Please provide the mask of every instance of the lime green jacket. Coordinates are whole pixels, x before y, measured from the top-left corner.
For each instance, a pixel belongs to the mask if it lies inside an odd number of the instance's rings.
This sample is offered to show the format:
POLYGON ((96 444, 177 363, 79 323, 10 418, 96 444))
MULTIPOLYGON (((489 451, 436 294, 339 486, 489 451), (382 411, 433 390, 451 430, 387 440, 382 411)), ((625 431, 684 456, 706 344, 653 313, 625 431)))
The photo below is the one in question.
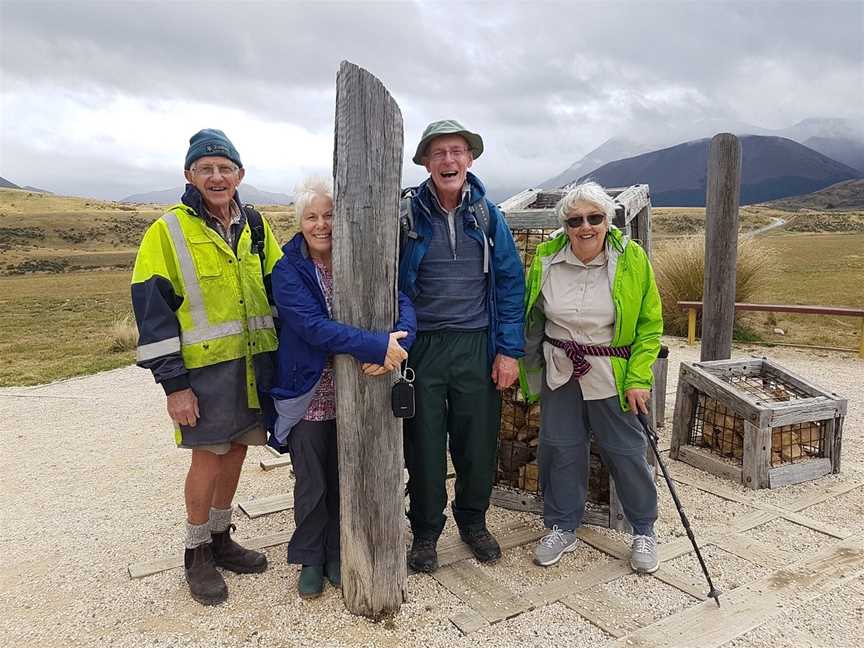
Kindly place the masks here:
MULTIPOLYGON (((145 234, 137 254, 132 280, 132 301, 139 332, 138 365, 153 370, 155 379, 169 391, 189 386, 188 371, 232 361, 242 362, 246 368, 247 401, 250 408, 259 408, 254 361, 256 356, 274 351, 277 347, 277 339, 267 287, 272 269, 282 253, 268 223, 264 221, 264 262, 252 248, 251 228, 247 222, 241 231, 236 252, 189 205, 177 204, 151 225, 145 234), (167 386, 180 379, 183 384, 167 386)), ((210 387, 198 385, 197 392, 201 398, 201 390, 210 387)), ((225 386, 213 384, 216 393, 225 386)))
MULTIPOLYGON (((615 328, 611 347, 629 346, 631 350, 630 358, 610 358, 621 405, 624 412, 629 410, 625 396, 626 391, 633 388, 650 389, 653 381, 652 366, 658 355, 663 327, 661 303, 652 268, 644 249, 611 224, 606 241, 607 266, 615 312, 615 328)), ((535 307, 550 266, 550 261, 570 241, 563 231, 556 237, 537 246, 534 258, 526 279, 525 303, 526 355, 520 362, 520 385, 524 396, 529 403, 539 400, 544 358, 542 346, 545 327, 545 317, 541 310, 535 307)))

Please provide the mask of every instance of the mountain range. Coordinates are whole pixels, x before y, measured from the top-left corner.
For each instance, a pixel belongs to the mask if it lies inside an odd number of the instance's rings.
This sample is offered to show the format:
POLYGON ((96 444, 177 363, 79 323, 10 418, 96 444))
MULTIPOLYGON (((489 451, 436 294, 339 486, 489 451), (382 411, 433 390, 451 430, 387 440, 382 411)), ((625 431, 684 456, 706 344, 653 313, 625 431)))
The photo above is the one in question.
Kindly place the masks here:
MULTIPOLYGON (((242 201, 256 205, 293 205, 293 196, 281 193, 264 191, 245 183, 240 185, 238 192, 242 201)), ((172 204, 177 203, 184 192, 184 187, 174 188, 131 195, 118 201, 124 203, 141 203, 172 204)))
MULTIPOLYGON (((750 204, 813 192, 836 183, 860 177, 864 174, 788 138, 757 136, 740 137, 742 151, 740 204, 750 204)), ((652 204, 656 206, 704 206, 707 182, 707 170, 710 140, 706 138, 608 163, 581 177, 577 181, 594 180, 607 187, 617 187, 640 183, 650 185, 652 204)))
POLYGON ((50 194, 52 192, 27 185, 23 186, 20 186, 0 176, 0 188, 18 189, 25 190, 33 192, 42 193, 46 193, 50 194))
POLYGON ((741 122, 731 122, 718 120, 698 121, 681 128, 654 129, 645 132, 631 133, 609 139, 559 174, 537 185, 542 188, 560 187, 578 180, 607 163, 670 147, 687 141, 698 140, 720 132, 735 133, 739 135, 762 135, 788 138, 857 170, 864 173, 864 124, 850 119, 830 118, 809 118, 783 129, 773 130, 741 122))
POLYGON ((826 119, 813 118, 804 120, 786 129, 770 130, 743 123, 698 122, 688 126, 689 132, 702 132, 704 137, 682 143, 668 140, 662 129, 645 134, 616 137, 608 140, 559 174, 541 183, 540 188, 560 187, 589 177, 609 186, 647 183, 651 185, 653 203, 658 204, 658 188, 668 195, 664 199, 675 200, 680 196, 687 200, 687 205, 704 205, 704 178, 693 177, 705 174, 705 165, 698 153, 706 148, 704 134, 720 132, 737 132, 742 138, 742 201, 758 201, 762 195, 774 198, 820 189, 835 182, 864 175, 864 126, 852 120, 834 118, 826 119), (653 178, 662 180, 659 187, 643 174, 650 169, 653 178), (840 167, 829 169, 824 157, 840 163, 840 167), (776 163, 780 166, 757 169, 757 165, 772 165, 776 163), (793 141, 787 144, 779 143, 783 139, 793 141), (696 198, 701 185, 702 198, 696 198))

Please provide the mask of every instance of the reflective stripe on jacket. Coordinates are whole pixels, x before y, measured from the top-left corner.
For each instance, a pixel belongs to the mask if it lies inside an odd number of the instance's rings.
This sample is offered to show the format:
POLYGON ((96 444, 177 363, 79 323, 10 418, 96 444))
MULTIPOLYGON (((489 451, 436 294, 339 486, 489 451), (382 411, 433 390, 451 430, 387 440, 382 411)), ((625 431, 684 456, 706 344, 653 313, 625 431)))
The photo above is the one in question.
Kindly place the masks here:
POLYGON ((237 253, 187 205, 177 204, 151 225, 145 234, 137 255, 132 281, 132 300, 139 331, 138 365, 151 369, 157 382, 161 383, 182 377, 190 370, 246 357, 247 404, 254 409, 259 406, 253 360, 255 355, 274 351, 278 345, 271 308, 265 287, 265 280, 282 253, 265 219, 264 264, 251 247, 251 232, 248 223, 244 225, 237 244, 237 253))
MULTIPOLYGON (((610 288, 615 308, 615 328, 611 347, 630 346, 631 352, 630 359, 610 357, 622 410, 629 411, 624 392, 632 388, 650 389, 653 381, 652 366, 658 355, 663 328, 662 309, 652 267, 644 250, 614 226, 610 225, 606 241, 606 247, 610 288)), ((527 401, 533 402, 539 399, 544 359, 542 348, 546 319, 535 307, 552 259, 569 241, 565 231, 554 238, 538 245, 526 280, 525 307, 526 355, 520 362, 520 387, 527 401)))

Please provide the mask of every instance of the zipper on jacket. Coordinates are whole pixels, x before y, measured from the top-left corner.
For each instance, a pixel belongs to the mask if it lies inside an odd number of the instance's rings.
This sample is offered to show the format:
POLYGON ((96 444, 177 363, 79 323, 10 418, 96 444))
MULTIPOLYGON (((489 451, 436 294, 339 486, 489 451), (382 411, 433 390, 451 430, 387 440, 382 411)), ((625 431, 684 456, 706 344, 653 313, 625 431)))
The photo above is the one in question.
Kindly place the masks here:
POLYGON ((479 231, 483 242, 483 270, 484 274, 489 274, 489 254, 490 242, 484 231, 479 225, 476 215, 475 208, 472 206, 468 208, 472 218, 474 228, 479 231))

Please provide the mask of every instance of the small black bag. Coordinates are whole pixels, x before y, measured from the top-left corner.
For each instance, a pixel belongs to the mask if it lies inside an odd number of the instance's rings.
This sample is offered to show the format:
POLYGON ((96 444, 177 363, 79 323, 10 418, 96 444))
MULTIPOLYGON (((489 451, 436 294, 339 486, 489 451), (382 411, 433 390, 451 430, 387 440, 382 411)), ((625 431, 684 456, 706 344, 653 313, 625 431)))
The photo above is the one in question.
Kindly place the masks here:
POLYGON ((406 368, 404 373, 400 374, 399 378, 396 383, 392 386, 391 393, 391 407, 394 417, 401 418, 413 418, 415 414, 414 387, 413 383, 414 377, 414 373, 412 369, 406 368), (410 371, 410 379, 407 377, 410 371))

